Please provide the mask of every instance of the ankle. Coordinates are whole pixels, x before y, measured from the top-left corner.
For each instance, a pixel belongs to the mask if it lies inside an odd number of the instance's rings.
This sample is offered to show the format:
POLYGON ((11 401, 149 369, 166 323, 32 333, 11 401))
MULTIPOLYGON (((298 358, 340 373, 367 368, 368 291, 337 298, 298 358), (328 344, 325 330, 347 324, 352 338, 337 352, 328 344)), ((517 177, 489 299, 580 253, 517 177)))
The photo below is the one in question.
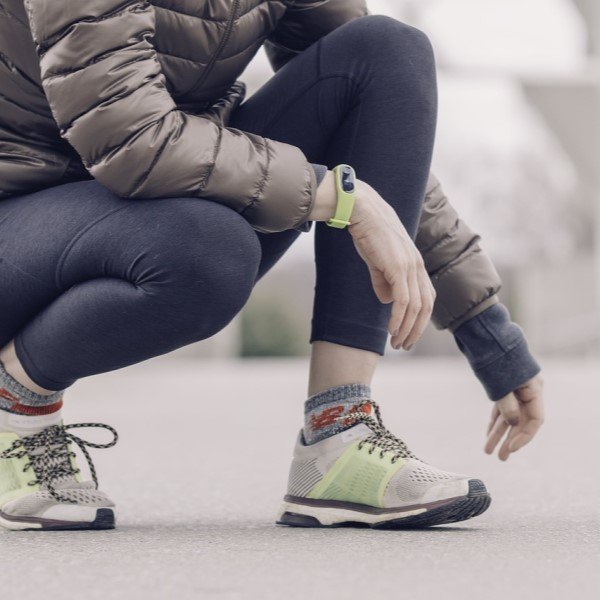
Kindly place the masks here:
POLYGON ((305 404, 305 423, 303 431, 305 442, 309 445, 342 432, 352 426, 353 422, 345 420, 344 417, 354 411, 372 397, 369 385, 355 383, 335 387, 325 390, 309 397, 305 404))
POLYGON ((5 369, 4 364, 0 360, 0 410, 25 415, 47 415, 58 411, 62 406, 63 390, 58 391, 47 394, 40 394, 24 386, 18 381, 5 369))
POLYGON ((0 350, 0 362, 5 370, 11 377, 25 388, 34 393, 40 395, 51 395, 56 392, 43 388, 31 379, 23 367, 17 354, 14 341, 12 341, 0 350))

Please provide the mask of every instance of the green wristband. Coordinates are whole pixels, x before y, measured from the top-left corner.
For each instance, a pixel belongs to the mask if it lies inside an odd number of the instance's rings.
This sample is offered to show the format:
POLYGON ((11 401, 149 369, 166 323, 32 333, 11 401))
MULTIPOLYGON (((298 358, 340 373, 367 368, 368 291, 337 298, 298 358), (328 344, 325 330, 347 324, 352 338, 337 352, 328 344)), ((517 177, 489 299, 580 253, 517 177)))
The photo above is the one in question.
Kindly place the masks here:
POLYGON ((342 164, 337 166, 333 169, 335 180, 337 199, 336 211, 333 218, 326 221, 329 226, 342 229, 351 224, 350 219, 353 211, 355 200, 355 174, 354 170, 351 166, 342 164))

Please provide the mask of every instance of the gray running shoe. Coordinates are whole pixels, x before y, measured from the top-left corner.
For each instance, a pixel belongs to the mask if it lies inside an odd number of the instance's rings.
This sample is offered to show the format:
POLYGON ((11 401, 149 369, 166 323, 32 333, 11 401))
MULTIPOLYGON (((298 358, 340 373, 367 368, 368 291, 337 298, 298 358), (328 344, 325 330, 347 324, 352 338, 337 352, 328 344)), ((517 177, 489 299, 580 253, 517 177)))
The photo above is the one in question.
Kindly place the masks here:
POLYGON ((105 493, 99 490, 96 472, 87 448, 109 448, 116 444, 118 437, 117 432, 109 425, 90 423, 63 425, 59 414, 36 417, 16 415, 0 410, 0 527, 13 530, 57 530, 112 529, 115 525, 114 504, 105 493), (113 440, 106 444, 95 444, 82 439, 72 433, 74 429, 90 427, 102 428, 112 432, 113 440), (83 481, 73 450, 73 444, 80 448, 89 466, 92 481, 83 481))
POLYGON ((348 424, 355 423, 351 428, 311 445, 304 445, 302 433, 298 437, 289 478, 288 488, 277 522, 285 525, 306 527, 359 526, 377 528, 418 528, 461 521, 480 515, 489 507, 491 500, 485 486, 480 480, 434 468, 417 458, 403 441, 384 428, 376 402, 368 401, 344 418, 348 424))

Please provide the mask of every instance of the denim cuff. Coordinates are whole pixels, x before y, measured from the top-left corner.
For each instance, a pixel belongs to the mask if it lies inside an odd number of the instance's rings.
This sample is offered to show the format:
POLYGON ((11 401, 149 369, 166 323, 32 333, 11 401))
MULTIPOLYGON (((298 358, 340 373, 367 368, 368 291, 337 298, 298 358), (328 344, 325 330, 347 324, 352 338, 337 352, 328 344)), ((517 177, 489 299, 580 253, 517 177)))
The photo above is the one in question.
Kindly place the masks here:
POLYGON ((525 337, 521 328, 511 321, 509 313, 504 305, 497 303, 466 322, 454 331, 455 340, 459 348, 468 360, 475 374, 482 384, 490 400, 498 400, 521 386, 540 372, 540 366, 531 354, 525 337))

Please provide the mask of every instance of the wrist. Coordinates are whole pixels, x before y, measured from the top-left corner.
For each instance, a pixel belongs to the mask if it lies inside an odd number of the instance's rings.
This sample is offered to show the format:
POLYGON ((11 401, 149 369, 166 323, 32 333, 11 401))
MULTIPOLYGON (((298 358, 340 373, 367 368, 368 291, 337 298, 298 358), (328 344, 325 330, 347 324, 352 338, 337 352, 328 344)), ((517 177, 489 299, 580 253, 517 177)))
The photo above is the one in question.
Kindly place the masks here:
POLYGON ((372 188, 366 183, 357 179, 356 184, 356 200, 351 220, 352 225, 356 225, 363 222, 370 220, 376 210, 373 201, 372 188))
POLYGON ((315 200, 308 218, 311 221, 326 221, 334 216, 337 203, 337 197, 335 183, 335 177, 333 171, 328 170, 317 189, 315 200))
MULTIPOLYGON (((334 171, 328 170, 318 186, 316 196, 308 220, 313 221, 326 221, 332 218, 336 212, 337 202, 337 195, 334 171)), ((363 181, 357 179, 355 183, 355 201, 351 217, 351 226, 369 220, 375 212, 372 189, 368 184, 363 181)))

